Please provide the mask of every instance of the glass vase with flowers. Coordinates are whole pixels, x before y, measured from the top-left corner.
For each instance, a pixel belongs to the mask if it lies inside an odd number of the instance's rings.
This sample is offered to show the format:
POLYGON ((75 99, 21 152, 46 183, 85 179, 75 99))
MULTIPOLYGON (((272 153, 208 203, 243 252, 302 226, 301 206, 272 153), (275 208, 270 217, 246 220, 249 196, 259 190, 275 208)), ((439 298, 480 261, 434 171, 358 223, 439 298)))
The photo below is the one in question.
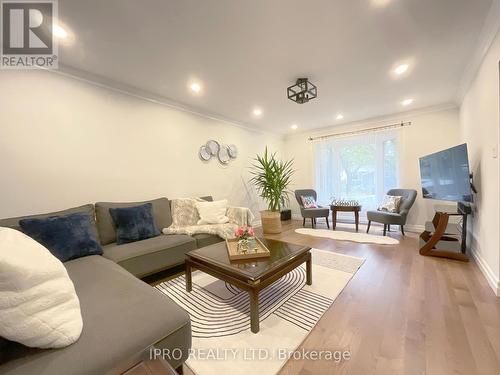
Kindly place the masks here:
POLYGON ((241 226, 235 230, 235 236, 238 242, 237 248, 239 253, 245 254, 253 249, 254 251, 257 249, 257 245, 255 237, 254 230, 251 226, 241 226))

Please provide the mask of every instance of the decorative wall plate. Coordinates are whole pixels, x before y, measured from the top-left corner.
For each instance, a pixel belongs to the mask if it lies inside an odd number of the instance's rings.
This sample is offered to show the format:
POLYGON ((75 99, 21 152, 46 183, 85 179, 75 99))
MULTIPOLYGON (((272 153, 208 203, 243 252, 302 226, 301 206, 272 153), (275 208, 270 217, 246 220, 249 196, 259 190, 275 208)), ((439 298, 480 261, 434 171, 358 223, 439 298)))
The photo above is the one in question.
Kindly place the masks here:
POLYGON ((212 139, 212 140, 207 141, 206 146, 209 151, 212 154, 210 155, 216 156, 218 153, 221 147, 219 143, 215 140, 212 139))
POLYGON ((236 159, 238 152, 236 145, 232 144, 228 146, 224 145, 213 139, 211 139, 206 142, 206 144, 200 147, 199 152, 199 156, 202 161, 208 161, 215 156, 221 164, 226 165, 230 162, 231 159, 236 159))
POLYGON ((218 154, 218 159, 222 164, 226 164, 229 162, 231 158, 229 154, 228 147, 226 146, 221 146, 219 151, 218 154))
POLYGON ((210 151, 207 147, 206 145, 200 147, 199 154, 200 159, 204 161, 208 161, 212 156, 211 152, 210 151))
POLYGON ((232 144, 228 146, 228 152, 230 157, 234 159, 237 157, 238 152, 237 147, 233 144, 232 144))

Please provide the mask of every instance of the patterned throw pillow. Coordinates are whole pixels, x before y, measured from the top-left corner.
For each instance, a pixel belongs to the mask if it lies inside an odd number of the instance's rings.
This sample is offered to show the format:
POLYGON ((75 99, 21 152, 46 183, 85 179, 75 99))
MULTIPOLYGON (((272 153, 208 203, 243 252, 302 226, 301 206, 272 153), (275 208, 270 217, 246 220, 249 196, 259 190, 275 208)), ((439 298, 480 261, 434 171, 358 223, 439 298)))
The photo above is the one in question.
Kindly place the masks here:
POLYGON ((378 208, 379 211, 384 211, 388 212, 395 213, 399 212, 400 205, 403 197, 401 196, 393 196, 385 195, 384 198, 383 202, 378 208))
POLYGON ((315 200, 313 196, 301 196, 301 198, 304 208, 316 208, 318 207, 315 200))
POLYGON ((192 226, 197 224, 200 218, 196 204, 198 202, 203 202, 203 199, 195 198, 178 198, 171 201, 172 223, 172 227, 192 226))

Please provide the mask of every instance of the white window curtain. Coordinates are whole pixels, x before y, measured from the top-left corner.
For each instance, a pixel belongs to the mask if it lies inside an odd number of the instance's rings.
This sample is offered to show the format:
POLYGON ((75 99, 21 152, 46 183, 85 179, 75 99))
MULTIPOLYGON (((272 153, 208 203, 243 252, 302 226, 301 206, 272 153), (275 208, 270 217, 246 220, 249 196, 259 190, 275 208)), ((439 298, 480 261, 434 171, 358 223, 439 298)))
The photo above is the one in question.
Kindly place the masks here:
POLYGON ((399 186, 399 161, 398 148, 399 130, 392 130, 338 138, 333 137, 322 140, 314 141, 314 155, 315 189, 318 194, 318 203, 325 205, 330 204, 333 199, 357 200, 363 207, 363 211, 376 209, 380 203, 387 190, 399 186))

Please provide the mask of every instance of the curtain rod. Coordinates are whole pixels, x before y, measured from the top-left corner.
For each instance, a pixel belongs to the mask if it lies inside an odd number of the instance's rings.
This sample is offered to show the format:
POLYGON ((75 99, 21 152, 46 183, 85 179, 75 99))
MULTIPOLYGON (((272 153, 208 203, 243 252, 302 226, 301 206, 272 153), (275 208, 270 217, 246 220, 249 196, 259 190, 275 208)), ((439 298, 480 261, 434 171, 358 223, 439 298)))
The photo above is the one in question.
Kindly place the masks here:
POLYGON ((407 122, 403 122, 395 124, 388 125, 377 127, 369 128, 341 133, 334 133, 321 136, 313 137, 309 137, 307 140, 312 141, 330 138, 335 137, 339 137, 351 135, 355 135, 379 131, 409 126, 412 124, 410 120, 407 122))

